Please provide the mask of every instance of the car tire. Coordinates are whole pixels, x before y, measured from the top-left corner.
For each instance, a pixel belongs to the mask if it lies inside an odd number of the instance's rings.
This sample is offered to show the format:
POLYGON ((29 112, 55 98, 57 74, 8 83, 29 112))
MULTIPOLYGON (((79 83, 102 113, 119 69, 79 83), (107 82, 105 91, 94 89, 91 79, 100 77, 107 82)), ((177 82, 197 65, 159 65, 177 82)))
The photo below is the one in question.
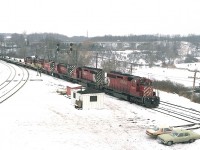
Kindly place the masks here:
POLYGON ((194 139, 190 139, 189 142, 189 143, 193 143, 195 140, 194 139))
POLYGON ((170 146, 174 143, 172 141, 168 141, 167 144, 169 146, 170 146))

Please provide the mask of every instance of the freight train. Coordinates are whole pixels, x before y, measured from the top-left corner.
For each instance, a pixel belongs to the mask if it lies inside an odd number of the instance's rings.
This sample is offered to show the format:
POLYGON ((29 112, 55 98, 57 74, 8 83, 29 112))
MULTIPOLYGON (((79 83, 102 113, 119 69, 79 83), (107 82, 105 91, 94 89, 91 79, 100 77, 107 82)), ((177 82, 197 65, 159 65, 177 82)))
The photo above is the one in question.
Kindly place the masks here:
POLYGON ((105 93, 116 97, 122 99, 129 101, 129 102, 138 104, 148 108, 154 108, 159 106, 160 100, 159 96, 157 96, 153 88, 151 79, 146 78, 132 75, 114 71, 108 72, 104 72, 102 69, 89 67, 84 66, 80 67, 73 65, 61 63, 57 63, 53 61, 49 61, 42 59, 38 59, 30 57, 26 57, 23 62, 14 61, 10 59, 3 59, 6 61, 32 69, 43 72, 43 73, 51 75, 55 77, 63 79, 71 82, 78 83, 87 87, 103 91, 105 93))

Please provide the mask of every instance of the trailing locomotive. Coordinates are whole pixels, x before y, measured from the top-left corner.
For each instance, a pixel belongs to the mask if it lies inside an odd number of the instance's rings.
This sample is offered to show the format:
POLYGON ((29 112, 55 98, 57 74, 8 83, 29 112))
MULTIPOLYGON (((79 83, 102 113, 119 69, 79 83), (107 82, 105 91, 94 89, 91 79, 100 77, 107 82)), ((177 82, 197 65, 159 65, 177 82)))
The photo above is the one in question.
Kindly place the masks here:
POLYGON ((160 100, 160 99, 153 90, 152 82, 151 80, 146 78, 123 73, 119 72, 113 71, 106 73, 101 69, 83 66, 84 67, 78 67, 74 65, 59 63, 58 64, 53 61, 46 61, 42 59, 36 59, 29 57, 24 58, 24 63, 25 67, 28 67, 35 70, 39 69, 44 73, 72 82, 81 84, 91 88, 95 88, 95 89, 104 91, 106 93, 114 96, 118 98, 126 100, 132 103, 135 103, 149 108, 153 108, 159 106, 160 100))

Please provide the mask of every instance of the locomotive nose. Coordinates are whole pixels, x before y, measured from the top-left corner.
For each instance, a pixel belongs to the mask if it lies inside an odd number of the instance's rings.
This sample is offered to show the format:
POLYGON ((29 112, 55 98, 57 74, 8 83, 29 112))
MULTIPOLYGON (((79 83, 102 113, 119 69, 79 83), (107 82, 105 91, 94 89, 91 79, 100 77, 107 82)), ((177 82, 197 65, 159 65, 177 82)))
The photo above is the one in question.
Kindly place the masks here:
POLYGON ((145 106, 149 108, 157 107, 159 104, 159 99, 156 97, 152 98, 154 97, 145 97, 143 98, 144 100, 143 101, 145 106))

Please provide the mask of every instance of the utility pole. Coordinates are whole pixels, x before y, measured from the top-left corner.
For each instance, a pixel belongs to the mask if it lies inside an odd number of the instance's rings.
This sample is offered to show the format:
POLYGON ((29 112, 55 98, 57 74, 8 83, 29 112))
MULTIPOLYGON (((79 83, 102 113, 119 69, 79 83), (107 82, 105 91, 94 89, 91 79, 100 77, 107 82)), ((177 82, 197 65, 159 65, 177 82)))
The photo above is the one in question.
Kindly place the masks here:
POLYGON ((130 72, 132 76, 132 69, 133 65, 132 67, 133 64, 131 62, 130 67, 130 72))
POLYGON ((2 55, 4 59, 6 56, 6 42, 4 40, 3 47, 3 54, 2 55))
POLYGON ((197 78, 196 76, 197 72, 200 72, 200 71, 194 70, 195 71, 190 70, 188 71, 194 72, 194 77, 187 77, 189 78, 193 78, 193 85, 192 90, 191 101, 193 101, 194 94, 195 86, 195 82, 197 78))
POLYGON ((75 58, 76 56, 76 66, 78 66, 78 50, 76 48, 75 52, 76 54, 75 58))
POLYGON ((96 53, 96 69, 98 66, 98 53, 96 53))

